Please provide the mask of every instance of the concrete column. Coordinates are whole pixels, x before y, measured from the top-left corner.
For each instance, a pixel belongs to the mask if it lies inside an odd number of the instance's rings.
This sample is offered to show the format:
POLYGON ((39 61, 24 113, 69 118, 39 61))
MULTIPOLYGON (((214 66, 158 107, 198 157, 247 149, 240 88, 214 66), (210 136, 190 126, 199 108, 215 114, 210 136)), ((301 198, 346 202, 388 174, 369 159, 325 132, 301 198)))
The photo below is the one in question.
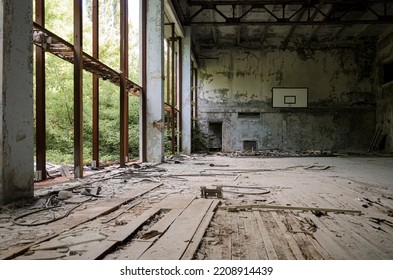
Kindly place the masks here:
POLYGON ((182 69, 182 75, 183 79, 182 84, 182 110, 181 112, 182 116, 181 121, 182 119, 182 153, 187 154, 191 154, 191 133, 192 121, 191 98, 192 91, 191 88, 191 76, 192 78, 191 69, 191 31, 190 27, 185 27, 185 36, 182 41, 182 60, 183 64, 182 69))
POLYGON ((146 23, 146 52, 146 84, 145 88, 146 100, 146 139, 144 139, 146 146, 146 158, 147 162, 158 163, 164 161, 164 77, 164 17, 164 1, 158 0, 146 0, 146 8, 147 12, 146 23))
POLYGON ((0 131, 0 205, 15 201, 19 199, 33 197, 33 191, 34 154, 33 113, 33 106, 32 33, 32 0, 0 0, 0 86, 1 90, 0 99, 0 116, 1 120, 0 131))

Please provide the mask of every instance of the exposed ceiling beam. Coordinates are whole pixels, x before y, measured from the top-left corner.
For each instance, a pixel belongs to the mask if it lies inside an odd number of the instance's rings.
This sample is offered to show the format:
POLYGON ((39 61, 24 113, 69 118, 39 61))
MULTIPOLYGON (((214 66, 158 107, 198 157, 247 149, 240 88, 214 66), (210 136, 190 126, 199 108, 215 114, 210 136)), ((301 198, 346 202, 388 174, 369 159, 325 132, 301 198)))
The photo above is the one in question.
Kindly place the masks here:
MULTIPOLYGON (((253 5, 257 4, 262 5, 276 5, 281 4, 288 5, 301 5, 305 4, 309 2, 308 0, 279 0, 281 1, 275 0, 245 0, 241 1, 225 0, 191 0, 187 2, 189 6, 213 5, 253 5)), ((359 4, 359 2, 366 3, 374 4, 375 3, 379 3, 383 4, 387 1, 385 0, 331 0, 327 0, 325 4, 359 4)))
MULTIPOLYGON (((317 25, 319 26, 316 26, 312 32, 312 34, 310 36, 309 41, 310 41, 315 38, 316 34, 318 33, 320 28, 321 28, 321 25, 317 25)), ((333 12, 333 9, 330 5, 328 12, 325 14, 323 14, 324 20, 326 20, 326 18, 330 18, 333 12)))
POLYGON ((183 27, 180 20, 178 16, 178 12, 175 8, 172 2, 173 1, 167 0, 165 2, 165 12, 167 15, 170 21, 171 22, 175 23, 175 28, 177 36, 184 37, 184 32, 183 27))
POLYGON ((259 21, 237 22, 221 22, 209 21, 189 22, 184 25, 197 26, 240 26, 279 26, 302 25, 341 25, 345 26, 345 25, 368 24, 393 24, 393 16, 378 20, 348 20, 330 19, 326 21, 316 21, 312 22, 300 21, 259 21))
POLYGON ((318 6, 315 10, 311 17, 310 16, 310 21, 314 21, 315 19, 315 18, 321 10, 322 8, 325 4, 327 0, 321 0, 318 6))
MULTIPOLYGON (((296 24, 292 25, 290 31, 289 31, 287 36, 282 45, 282 49, 285 50, 287 47, 294 32, 297 26, 298 25, 294 25, 296 24)), ((304 7, 301 7, 297 14, 295 22, 296 21, 300 21, 304 14, 306 10, 306 6, 302 6, 304 7)))
POLYGON ((330 37, 330 41, 335 41, 340 35, 343 31, 344 31, 345 27, 341 27, 330 37))
MULTIPOLYGON (((213 38, 213 42, 215 46, 218 44, 217 33, 217 29, 216 31, 217 27, 215 26, 211 26, 213 38)), ((211 11, 211 15, 210 15, 213 20, 215 17, 215 15, 213 11, 211 11)))
POLYGON ((393 6, 391 5, 387 8, 386 0, 341 1, 325 0, 321 0, 316 8, 312 3, 315 1, 275 1, 262 0, 258 1, 190 1, 190 4, 201 3, 200 8, 191 15, 185 18, 185 25, 216 25, 220 26, 225 25, 307 25, 338 24, 364 24, 393 23, 393 6), (245 6, 248 2, 248 8, 242 15, 229 14, 222 11, 223 7, 231 5, 233 11, 238 7, 245 6), (212 10, 220 16, 217 20, 211 21, 197 17, 205 10, 212 10), (272 19, 266 20, 250 20, 245 17, 251 12, 262 15, 267 13, 271 15, 272 19), (360 8, 370 16, 365 19, 348 19, 351 13, 358 11, 360 8), (304 14, 307 10, 307 17, 298 16, 298 13, 304 14), (325 18, 322 20, 316 16, 320 14, 325 18), (292 14, 285 11, 291 7, 292 14), (371 4, 378 4, 378 7, 372 7, 371 4), (326 10, 332 11, 328 16, 326 10), (281 16, 279 10, 273 9, 281 8, 281 16), (272 5, 264 4, 271 3, 272 5))

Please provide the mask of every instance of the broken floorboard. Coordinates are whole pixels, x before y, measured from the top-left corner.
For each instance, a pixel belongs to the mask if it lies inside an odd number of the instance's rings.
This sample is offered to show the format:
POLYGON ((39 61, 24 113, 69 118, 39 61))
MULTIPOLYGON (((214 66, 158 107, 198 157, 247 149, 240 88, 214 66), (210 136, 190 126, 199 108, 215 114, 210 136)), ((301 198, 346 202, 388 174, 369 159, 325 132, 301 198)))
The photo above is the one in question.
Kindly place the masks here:
MULTIPOLYGON (((126 195, 122 197, 116 197, 109 199, 104 199, 99 202, 95 207, 88 208, 82 211, 72 213, 68 216, 56 222, 56 227, 54 233, 50 235, 40 239, 28 245, 11 247, 0 255, 0 259, 12 259, 27 252, 31 247, 50 240, 56 238, 60 234, 66 230, 69 230, 77 227, 102 215, 105 215, 117 209, 122 205, 129 202, 134 199, 148 192, 161 186, 163 184, 148 184, 141 186, 137 189, 132 190, 126 195)), ((47 227, 43 225, 39 227, 47 227)))
POLYGON ((184 211, 174 222, 164 235, 144 253, 142 255, 139 259, 144 260, 180 260, 191 242, 201 223, 213 202, 213 200, 205 199, 197 199, 188 207, 184 211))
POLYGON ((159 237, 161 235, 167 230, 176 219, 193 201, 195 197, 179 198, 169 197, 161 202, 157 207, 161 210, 170 210, 165 215, 165 216, 158 221, 149 228, 149 232, 155 232, 158 234, 151 238, 145 239, 139 238, 135 240, 128 246, 124 246, 116 256, 116 259, 138 259, 159 237))
POLYGON ((79 259, 83 260, 100 259, 133 259, 144 258, 153 259, 160 255, 164 259, 192 259, 214 214, 215 209, 219 202, 218 200, 198 199, 194 196, 170 196, 142 212, 129 213, 122 218, 126 223, 112 228, 108 226, 103 229, 99 220, 96 220, 60 234, 53 238, 41 243, 30 246, 30 250, 24 255, 20 255, 15 259, 79 259), (156 252, 157 248, 163 252, 156 252))
MULTIPOLYGON (((120 225, 111 230, 112 233, 108 234, 108 236, 99 242, 93 242, 84 245, 86 246, 77 252, 69 255, 61 259, 73 259, 88 260, 101 259, 109 255, 119 247, 123 245, 126 241, 136 234, 141 227, 147 225, 151 219, 162 213, 162 211, 169 211, 171 207, 175 210, 180 210, 178 214, 186 208, 196 197, 176 197, 170 196, 159 203, 148 209, 138 215, 133 214, 123 218, 126 223, 124 225, 120 225)), ((58 239, 57 243, 60 247, 73 247, 73 243, 78 243, 78 239, 76 239, 68 244, 62 244, 58 239)), ((168 216, 165 215, 156 225, 168 216)), ((97 225, 88 225, 92 228, 97 227, 97 225)), ((98 229, 101 224, 98 222, 98 229)), ((59 239, 63 239, 60 235, 59 239)))

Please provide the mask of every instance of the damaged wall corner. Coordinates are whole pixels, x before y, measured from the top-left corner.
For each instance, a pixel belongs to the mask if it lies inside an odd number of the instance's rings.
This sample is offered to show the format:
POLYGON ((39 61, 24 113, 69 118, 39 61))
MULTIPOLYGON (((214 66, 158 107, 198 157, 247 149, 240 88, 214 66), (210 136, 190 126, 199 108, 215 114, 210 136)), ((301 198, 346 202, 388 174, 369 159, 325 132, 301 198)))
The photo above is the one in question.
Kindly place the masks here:
POLYGON ((33 129, 34 125, 33 108, 33 71, 32 66, 33 54, 31 25, 32 27, 32 0, 0 0, 0 7, 0 86, 2 94, 0 96, 0 110, 1 122, 0 133, 1 137, 0 154, 0 205, 21 199, 33 197, 33 187, 34 167, 33 162, 34 154, 34 136, 33 129))

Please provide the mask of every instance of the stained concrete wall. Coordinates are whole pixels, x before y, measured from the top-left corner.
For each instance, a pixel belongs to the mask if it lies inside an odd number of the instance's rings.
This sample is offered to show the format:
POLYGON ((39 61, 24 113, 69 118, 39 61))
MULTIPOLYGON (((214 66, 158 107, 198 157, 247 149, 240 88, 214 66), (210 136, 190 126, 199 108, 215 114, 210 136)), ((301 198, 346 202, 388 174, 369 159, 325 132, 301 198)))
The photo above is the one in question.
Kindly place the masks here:
POLYGON ((254 51, 236 51, 228 50, 204 52, 199 71, 199 121, 202 129, 208 134, 209 123, 222 122, 222 151, 243 150, 244 141, 256 141, 257 149, 276 149, 300 151, 314 149, 339 151, 343 150, 362 151, 367 149, 374 133, 375 119, 375 96, 373 92, 372 65, 375 58, 375 48, 368 45, 355 48, 323 50, 279 51, 274 52, 254 51), (308 87, 308 108, 272 108, 272 87, 308 87), (259 113, 259 115, 238 115, 242 113, 259 113))
POLYGON ((392 28, 381 36, 377 43, 377 57, 375 65, 375 82, 377 106, 377 120, 376 127, 381 129, 381 150, 387 152, 393 152, 393 81, 386 83, 384 81, 383 65, 389 63, 393 63, 393 28, 392 28), (384 144, 383 141, 383 137, 386 136, 384 144))
POLYGON ((0 205, 22 198, 32 197, 33 193, 33 156, 34 150, 33 127, 33 86, 32 79, 33 75, 32 66, 32 5, 32 0, 0 0, 0 86, 1 90, 0 101, 0 114, 1 120, 0 133, 1 137, 0 148, 0 205))

